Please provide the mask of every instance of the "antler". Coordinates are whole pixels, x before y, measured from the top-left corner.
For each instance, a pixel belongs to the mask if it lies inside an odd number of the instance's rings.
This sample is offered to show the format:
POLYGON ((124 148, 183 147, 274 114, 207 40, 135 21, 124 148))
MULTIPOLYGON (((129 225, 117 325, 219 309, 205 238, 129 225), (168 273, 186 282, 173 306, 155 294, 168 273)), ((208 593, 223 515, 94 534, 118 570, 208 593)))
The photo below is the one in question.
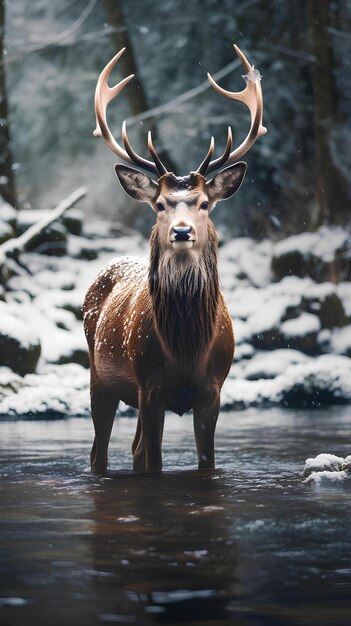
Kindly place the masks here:
POLYGON ((249 133, 239 147, 231 152, 232 142, 232 134, 230 126, 228 129, 228 135, 227 144, 222 156, 211 161, 214 148, 214 142, 212 137, 209 150, 205 158, 199 167, 197 172, 205 176, 215 170, 224 165, 231 165, 240 159, 252 146, 259 137, 265 134, 267 130, 262 124, 263 107, 262 92, 260 81, 261 77, 259 72, 248 61, 245 56, 235 44, 234 48, 244 67, 247 74, 243 77, 246 83, 245 89, 240 92, 232 92, 225 90, 216 83, 209 73, 208 78, 211 84, 218 92, 232 100, 237 100, 243 103, 249 108, 251 117, 251 127, 249 133))
POLYGON ((151 172, 158 177, 168 172, 158 156, 152 142, 151 134, 149 131, 148 146, 155 163, 138 155, 131 147, 127 134, 125 120, 122 126, 122 137, 125 149, 122 148, 112 135, 107 123, 106 114, 108 103, 116 97, 134 76, 133 74, 127 77, 111 88, 108 85, 108 79, 113 68, 125 50, 123 47, 111 60, 102 71, 97 82, 95 94, 96 129, 94 131, 94 136, 103 136, 108 147, 121 159, 128 163, 134 163, 140 167, 151 172))

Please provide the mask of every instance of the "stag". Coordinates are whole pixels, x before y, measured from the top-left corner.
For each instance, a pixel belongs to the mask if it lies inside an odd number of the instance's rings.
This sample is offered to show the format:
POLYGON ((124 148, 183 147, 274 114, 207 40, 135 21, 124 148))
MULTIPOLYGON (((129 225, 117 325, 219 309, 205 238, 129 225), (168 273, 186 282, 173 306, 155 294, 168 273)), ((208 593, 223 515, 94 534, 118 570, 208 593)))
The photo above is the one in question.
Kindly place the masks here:
POLYGON ((214 140, 212 136, 207 154, 198 169, 185 176, 177 176, 166 169, 155 149, 149 131, 147 144, 153 161, 140 157, 130 146, 124 121, 122 127, 123 148, 112 136, 106 120, 106 109, 109 102, 118 95, 134 75, 125 78, 112 88, 107 85, 111 71, 123 53, 124 48, 108 63, 98 79, 95 97, 96 126, 95 135, 102 136, 110 149, 126 164, 115 164, 116 174, 125 192, 135 200, 148 203, 156 213, 156 222, 151 232, 149 261, 126 256, 112 260, 100 273, 88 291, 84 303, 84 326, 89 348, 91 377, 91 408, 95 434, 91 455, 92 472, 101 476, 107 469, 109 440, 117 407, 120 400, 138 409, 138 421, 132 448, 134 472, 159 472, 162 468, 161 449, 165 411, 170 410, 180 415, 192 409, 199 468, 215 468, 214 435, 220 407, 220 392, 232 363, 234 351, 234 338, 232 322, 219 286, 217 255, 218 237, 209 215, 217 202, 231 197, 239 189, 246 171, 246 163, 239 160, 266 130, 262 125, 263 106, 259 72, 251 65, 238 47, 234 47, 244 67, 246 87, 240 92, 225 91, 208 73, 210 84, 223 96, 243 103, 250 109, 251 127, 245 139, 237 148, 232 150, 232 132, 229 126, 226 146, 222 155, 213 160, 214 140), (209 173, 221 169, 211 180, 206 180, 209 173), (142 170, 146 170, 158 179, 154 181, 142 170))

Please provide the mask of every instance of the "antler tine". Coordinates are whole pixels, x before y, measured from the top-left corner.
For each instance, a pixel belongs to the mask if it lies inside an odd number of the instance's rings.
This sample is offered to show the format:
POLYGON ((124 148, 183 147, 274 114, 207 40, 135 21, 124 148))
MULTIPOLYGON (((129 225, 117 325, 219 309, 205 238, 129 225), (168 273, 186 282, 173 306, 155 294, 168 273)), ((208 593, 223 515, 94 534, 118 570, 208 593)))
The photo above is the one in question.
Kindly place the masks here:
POLYGON ((158 171, 160 175, 161 176, 167 173, 167 169, 166 168, 160 159, 154 147, 152 140, 152 134, 150 130, 148 133, 148 147, 151 154, 153 158, 158 171))
POLYGON ((214 151, 214 138, 212 135, 211 139, 210 144, 208 151, 208 152, 205 158, 202 162, 197 170, 197 172, 204 176, 206 175, 207 169, 212 156, 214 151))
POLYGON ((127 134, 126 125, 126 121, 124 121, 122 125, 122 138, 126 151, 132 162, 136 164, 146 170, 158 175, 159 173, 158 169, 155 164, 148 160, 138 155, 132 148, 129 141, 127 134))
POLYGON ((234 163, 240 159, 252 146, 258 138, 267 132, 267 129, 262 125, 263 107, 262 91, 260 81, 261 77, 259 72, 248 61, 240 49, 234 44, 235 51, 242 62, 244 68, 247 73, 244 79, 246 83, 245 89, 239 92, 233 92, 225 90, 216 83, 210 74, 208 74, 208 79, 212 86, 220 93, 230 99, 239 101, 245 104, 250 110, 251 121, 251 125, 249 133, 239 147, 232 152, 228 151, 228 141, 224 154, 220 158, 213 161, 208 164, 207 173, 210 173, 224 164, 229 165, 234 163), (225 154, 227 158, 223 158, 225 154))
POLYGON ((246 72, 249 73, 253 66, 252 67, 245 56, 238 46, 235 44, 233 44, 233 47, 238 56, 241 61, 246 72))
POLYGON ((222 164, 226 163, 227 160, 231 151, 233 139, 232 138, 232 130, 230 126, 228 128, 227 143, 224 151, 222 155, 210 163, 210 159, 212 155, 207 154, 206 158, 200 166, 197 171, 204 176, 214 170, 219 168, 222 164))
POLYGON ((125 121, 122 128, 122 135, 126 151, 122 148, 112 135, 107 123, 106 114, 107 107, 110 101, 116 97, 133 77, 133 74, 122 80, 111 88, 108 85, 108 79, 113 68, 125 50, 123 47, 111 60, 102 71, 97 82, 95 94, 96 129, 94 131, 94 136, 102 136, 110 149, 120 158, 128 163, 134 163, 154 174, 158 175, 158 171, 156 165, 152 162, 142 158, 133 151, 126 136, 125 121))

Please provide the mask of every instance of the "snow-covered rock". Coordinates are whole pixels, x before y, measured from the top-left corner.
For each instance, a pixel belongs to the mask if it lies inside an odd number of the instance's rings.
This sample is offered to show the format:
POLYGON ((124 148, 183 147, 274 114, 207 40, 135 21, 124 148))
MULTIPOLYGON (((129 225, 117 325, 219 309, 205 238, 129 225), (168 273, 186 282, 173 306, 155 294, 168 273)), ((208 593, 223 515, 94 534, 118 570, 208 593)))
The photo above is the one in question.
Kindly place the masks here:
POLYGON ((321 326, 319 318, 315 315, 303 312, 297 315, 298 308, 301 303, 301 299, 297 296, 281 295, 276 295, 262 305, 258 311, 249 316, 247 323, 248 327, 251 332, 251 341, 255 347, 262 349, 287 348, 291 348, 301 350, 312 354, 316 352, 317 346, 317 336, 321 326))
POLYGON ((286 342, 287 346, 307 353, 314 354, 317 349, 317 338, 321 325, 319 318, 313 314, 303 312, 298 317, 284 321, 280 326, 279 332, 283 339, 282 343, 286 342))
POLYGON ((337 472, 333 471, 324 470, 322 471, 314 472, 307 478, 303 482, 307 484, 311 484, 312 483, 318 486, 322 484, 326 484, 330 485, 331 483, 338 484, 342 483, 351 476, 349 473, 343 470, 337 472))
POLYGON ((345 462, 345 458, 330 454, 326 453, 322 453, 313 458, 313 457, 306 459, 303 474, 304 477, 308 477, 312 472, 328 470, 331 471, 339 471, 345 462))
POLYGON ((340 328, 335 328, 331 330, 327 329, 322 330, 319 334, 318 339, 319 344, 324 351, 339 354, 344 354, 351 358, 351 325, 340 328))
POLYGON ((307 313, 301 313, 298 317, 291 319, 287 320, 280 325, 280 330, 284 336, 289 339, 296 337, 302 337, 314 334, 315 336, 321 328, 320 320, 316 315, 307 313))
POLYGON ((258 311, 264 300, 263 290, 247 285, 240 284, 232 291, 224 291, 226 298, 226 302, 230 313, 233 319, 235 320, 239 319, 246 320, 253 314, 258 311))
POLYGON ((64 291, 60 292, 53 290, 41 294, 33 300, 4 303, 0 303, 0 343, 2 334, 11 333, 26 346, 22 349, 28 351, 29 364, 35 356, 33 368, 29 366, 19 348, 11 349, 12 361, 6 352, 5 362, 0 355, 0 364, 7 365, 20 374, 24 374, 34 371, 40 355, 41 355, 40 363, 51 363, 55 364, 76 363, 88 368, 88 351, 81 321, 77 320, 72 311, 61 309, 62 303, 66 301, 64 295, 73 293, 64 291), (21 361, 15 366, 20 356, 21 361))
POLYGON ((349 317, 346 313, 342 300, 338 292, 338 287, 329 281, 324 283, 316 284, 312 283, 307 291, 302 296, 302 308, 308 312, 318 315, 322 328, 331 328, 335 326, 342 326, 348 324, 349 317))
POLYGON ((80 235, 82 232, 84 216, 84 212, 82 210, 75 208, 71 208, 64 213, 62 217, 62 221, 69 233, 76 235, 80 235))
POLYGON ((222 408, 226 410, 246 408, 250 406, 277 406, 301 408, 316 408, 324 405, 343 404, 351 402, 351 360, 344 356, 322 355, 322 356, 288 366, 284 373, 278 375, 272 379, 247 380, 243 378, 228 377, 223 387, 222 394, 222 408))
MULTIPOLYGON (((46 366, 41 373, 34 375, 27 375, 22 379, 22 383, 16 393, 7 393, 0 403, 0 417, 30 419, 55 419, 73 416, 88 416, 90 412, 90 404, 88 388, 89 378, 89 371, 79 365, 71 363, 66 365, 56 366, 46 366)), ((1 383, 1 369, 0 371, 0 385, 1 383)))
MULTIPOLYGON (((220 249, 220 278, 226 301, 233 320, 236 345, 234 363, 222 393, 222 409, 236 409, 251 406, 289 406, 310 407, 351 401, 351 360, 344 355, 351 355, 351 284, 345 280, 337 286, 331 282, 317 283, 310 277, 287 276, 272 284, 271 265, 273 249, 292 250, 297 242, 286 240, 275 245, 268 241, 258 243, 248 237, 226 242, 220 249), (313 358, 321 352, 334 353, 313 358)), ((28 339, 31 333, 42 346, 36 375, 22 378, 9 370, 0 369, 0 415, 44 416, 87 415, 89 407, 88 371, 79 367, 88 365, 88 351, 82 327, 81 310, 85 292, 100 270, 114 256, 148 254, 148 243, 137 234, 112 237, 106 222, 84 225, 84 236, 68 234, 69 256, 48 257, 32 252, 21 255, 21 260, 31 273, 12 277, 7 284, 6 302, 0 310, 0 331, 2 319, 11 318, 11 328, 23 332, 23 339, 28 339), (77 372, 78 389, 67 375, 77 372), (68 389, 62 399, 60 391, 68 389)), ((328 231, 318 231, 298 240, 299 251, 302 255, 310 248, 312 235, 314 252, 327 263, 333 250, 344 249, 349 238, 335 232, 328 243, 328 231)))
POLYGON ((0 302, 0 366, 5 366, 10 368, 15 372, 22 375, 35 371, 40 356, 41 348, 40 340, 37 334, 30 325, 12 310, 3 302, 0 302))
POLYGON ((299 351, 291 349, 279 349, 271 351, 262 351, 250 356, 250 360, 240 360, 237 364, 237 350, 235 351, 234 360, 234 364, 229 375, 232 378, 244 378, 248 380, 273 379, 279 375, 284 374, 289 366, 310 361, 310 357, 299 351))
MULTIPOLYGON (((62 256, 66 255, 67 251, 67 230, 63 223, 59 221, 55 221, 48 226, 34 237, 27 246, 28 250, 35 250, 45 255, 62 256)), ((50 211, 42 210, 22 210, 17 213, 16 229, 19 234, 25 232, 29 227, 50 215, 50 211)))
POLYGON ((0 403, 4 398, 5 396, 10 395, 17 393, 19 389, 23 386, 23 378, 17 374, 11 369, 5 366, 0 366, 0 403))
POLYGON ((251 344, 247 343, 241 343, 241 344, 235 346, 235 362, 243 360, 247 360, 252 358, 255 354, 255 350, 251 344))
POLYGON ((55 308, 70 311, 74 315, 77 320, 82 320, 82 307, 85 293, 79 289, 71 290, 62 290, 55 288, 40 293, 37 297, 35 301, 36 306, 41 310, 46 312, 50 315, 49 311, 55 308))
POLYGON ((68 291, 73 290, 75 286, 75 278, 73 274, 67 270, 59 270, 54 273, 48 269, 43 269, 35 274, 35 281, 39 288, 37 293, 40 293, 40 286, 51 290, 55 288, 59 290, 68 291))
POLYGON ((262 337, 268 333, 270 335, 278 330, 281 322, 287 317, 289 307, 293 306, 294 307, 298 306, 299 300, 297 297, 289 298, 277 295, 261 305, 257 311, 250 315, 247 321, 250 331, 253 336, 262 336, 262 337))
POLYGON ((351 248, 351 241, 348 233, 343 229, 339 227, 334 228, 323 226, 317 232, 303 233, 289 237, 275 244, 272 262, 272 267, 276 280, 292 275, 303 277, 308 276, 319 282, 331 280, 337 272, 347 274, 350 268, 350 261, 344 253, 351 248))
POLYGON ((304 481, 306 483, 313 483, 319 485, 323 482, 341 482, 351 477, 351 454, 345 458, 326 453, 322 453, 313 458, 308 458, 305 462, 303 473, 304 481))
POLYGON ((234 275, 241 280, 247 279, 250 284, 256 287, 261 287, 266 285, 272 280, 271 263, 271 259, 273 244, 268 240, 259 243, 250 238, 238 238, 227 243, 220 249, 220 260, 219 264, 222 286, 229 287, 226 277, 234 275))
MULTIPOLYGON (((306 358, 308 362, 298 363, 288 366, 285 372, 271 379, 248 380, 243 378, 228 378, 223 388, 221 410, 243 409, 250 406, 317 407, 323 404, 337 404, 351 401, 351 365, 342 361, 343 357, 321 357, 314 359, 306 358)), ((71 364, 56 366, 45 365, 39 373, 16 378, 14 374, 4 369, 0 369, 0 416, 7 418, 49 419, 67 417, 75 415, 84 416, 90 415, 89 387, 89 371, 78 364, 71 364)), ((123 414, 135 414, 134 410, 122 406, 123 414)))
POLYGON ((239 344, 241 339, 259 349, 292 348, 305 351, 310 354, 315 354, 319 353, 318 334, 321 328, 331 328, 346 325, 348 321, 341 297, 337 292, 337 286, 331 283, 316 284, 312 279, 292 276, 283 278, 279 283, 273 283, 259 289, 246 284, 242 284, 231 291, 225 293, 228 307, 234 323, 234 330, 239 326, 239 344), (245 334, 241 333, 245 327, 245 334))
POLYGON ((69 238, 68 247, 68 252, 73 258, 89 260, 89 261, 101 258, 102 255, 109 255, 109 259, 116 255, 133 254, 139 255, 148 252, 147 242, 137 236, 133 237, 129 236, 110 238, 94 239, 83 237, 72 236, 69 238))

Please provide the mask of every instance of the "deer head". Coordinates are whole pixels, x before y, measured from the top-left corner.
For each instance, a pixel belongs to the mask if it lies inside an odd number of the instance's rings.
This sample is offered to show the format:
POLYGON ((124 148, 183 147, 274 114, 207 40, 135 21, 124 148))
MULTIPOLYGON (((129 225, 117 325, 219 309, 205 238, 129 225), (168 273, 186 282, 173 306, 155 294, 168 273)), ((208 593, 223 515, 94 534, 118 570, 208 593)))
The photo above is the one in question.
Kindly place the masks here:
POLYGON ((201 251, 206 243, 210 226, 209 214, 218 201, 230 198, 239 188, 246 173, 246 163, 239 160, 266 131, 262 125, 263 103, 259 72, 251 65, 238 47, 233 45, 244 67, 246 87, 240 92, 227 91, 220 87, 208 73, 208 78, 213 87, 225 97, 244 103, 250 110, 251 126, 248 134, 240 146, 232 150, 232 132, 229 126, 226 148, 221 156, 212 160, 214 149, 214 140, 212 136, 207 154, 197 170, 185 176, 177 176, 166 169, 155 150, 150 131, 148 135, 148 148, 153 160, 147 160, 134 152, 128 139, 125 120, 122 125, 123 149, 113 137, 106 121, 106 108, 110 101, 117 96, 134 75, 129 76, 111 88, 107 85, 110 73, 125 49, 124 47, 106 66, 98 79, 95 96, 96 128, 93 135, 103 137, 109 148, 128 165, 116 164, 115 170, 123 189, 135 200, 148 203, 157 214, 157 228, 160 250, 171 252, 201 251), (206 180, 209 173, 221 169, 211 180, 206 180), (139 169, 145 170, 157 177, 156 181, 139 169), (136 164, 140 169, 132 168, 130 164, 136 164))

